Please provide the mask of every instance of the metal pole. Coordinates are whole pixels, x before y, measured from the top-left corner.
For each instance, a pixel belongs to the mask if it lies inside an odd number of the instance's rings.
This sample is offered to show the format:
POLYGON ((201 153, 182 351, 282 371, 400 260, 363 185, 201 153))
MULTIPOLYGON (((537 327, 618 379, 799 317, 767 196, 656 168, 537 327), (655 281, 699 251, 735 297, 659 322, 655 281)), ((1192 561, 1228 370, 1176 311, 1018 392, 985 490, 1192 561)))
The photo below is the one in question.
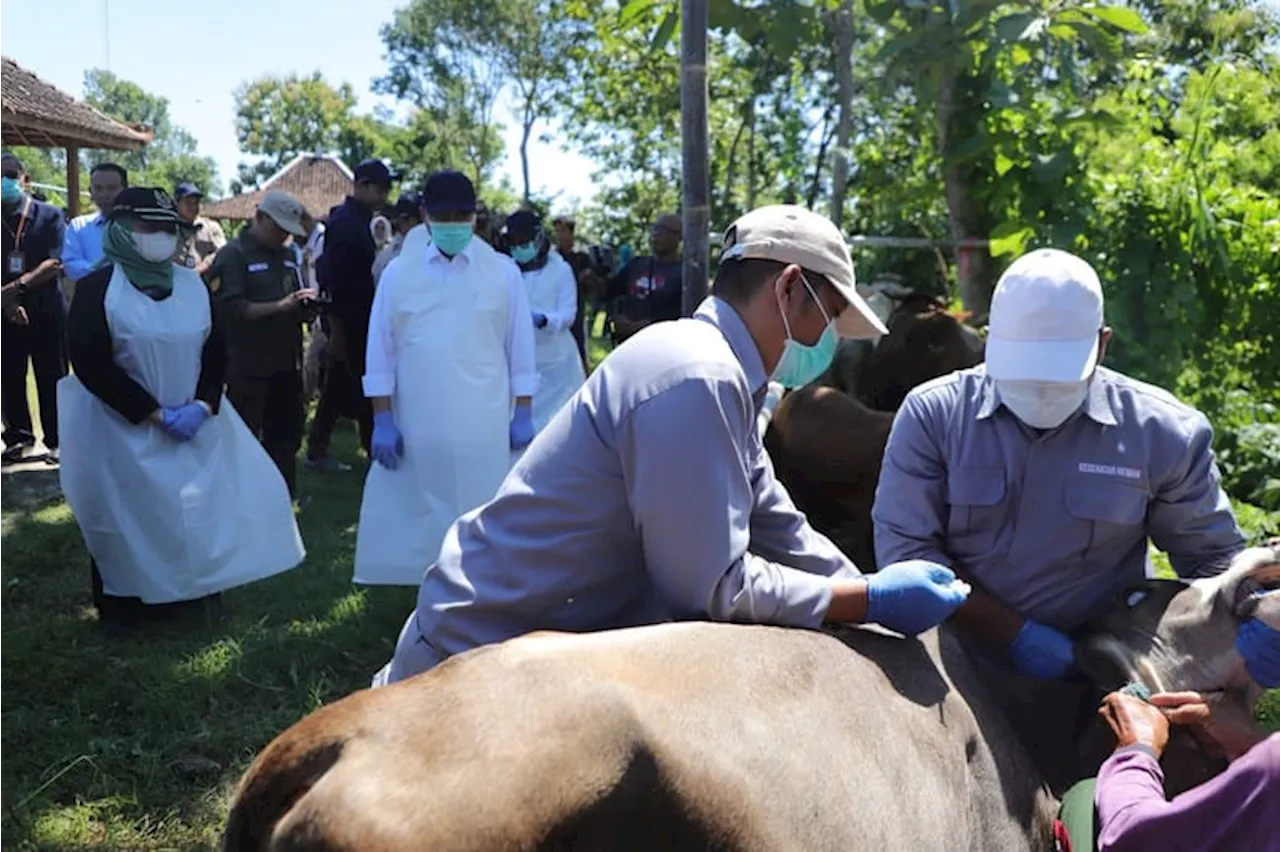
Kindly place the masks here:
POLYGON ((709 178, 707 106, 708 94, 706 58, 708 18, 707 0, 681 0, 681 109, 682 131, 683 315, 690 316, 707 294, 709 266, 709 178))

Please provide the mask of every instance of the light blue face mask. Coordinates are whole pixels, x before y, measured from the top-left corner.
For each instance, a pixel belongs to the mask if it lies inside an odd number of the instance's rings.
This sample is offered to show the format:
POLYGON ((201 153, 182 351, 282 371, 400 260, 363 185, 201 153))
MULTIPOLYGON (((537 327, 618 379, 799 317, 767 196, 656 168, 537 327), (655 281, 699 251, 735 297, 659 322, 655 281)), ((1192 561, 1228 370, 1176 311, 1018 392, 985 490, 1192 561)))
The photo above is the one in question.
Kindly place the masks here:
POLYGON ((510 250, 512 258, 520 264, 526 264, 533 260, 538 254, 538 245, 536 239, 535 241, 520 245, 512 246, 510 250))
POLYGON ((10 204, 16 203, 22 196, 22 190, 20 184, 15 178, 4 177, 0 179, 0 201, 10 204))
POLYGON ((810 295, 814 300, 827 323, 826 328, 816 343, 811 346, 801 344, 792 338, 788 320, 779 298, 779 306, 787 336, 782 355, 770 378, 788 388, 798 388, 806 385, 821 375, 833 361, 838 343, 838 337, 831 319, 810 284, 802 275, 801 279, 810 295))
POLYGON ((473 236, 473 225, 469 222, 433 222, 428 222, 428 226, 432 240, 443 254, 453 257, 462 252, 470 242, 473 236))

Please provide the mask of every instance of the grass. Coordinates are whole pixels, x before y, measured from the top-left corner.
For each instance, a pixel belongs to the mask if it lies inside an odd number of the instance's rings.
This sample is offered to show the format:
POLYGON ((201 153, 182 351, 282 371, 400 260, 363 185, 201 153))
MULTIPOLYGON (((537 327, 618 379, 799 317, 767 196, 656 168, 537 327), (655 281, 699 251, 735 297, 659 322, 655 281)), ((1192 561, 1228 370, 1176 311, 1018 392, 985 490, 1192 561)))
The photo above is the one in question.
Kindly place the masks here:
MULTIPOLYGON (((350 582, 363 468, 350 425, 344 422, 335 436, 334 454, 357 466, 352 473, 319 475, 300 468, 300 493, 314 498, 298 518, 309 556, 299 569, 225 594, 227 620, 217 625, 194 620, 111 642, 99 636, 90 604, 86 555, 74 519, 61 500, 34 507, 16 504, 20 490, 7 485, 0 497, 4 511, 1 613, 3 617, 3 819, 0 837, 5 848, 27 850, 183 850, 215 847, 230 790, 249 761, 271 738, 310 711, 366 685, 372 673, 388 659, 401 624, 414 603, 414 589, 355 589, 350 582)), ((1272 693, 1263 715, 1269 726, 1280 727, 1280 694, 1272 693)), ((593 344, 593 364, 604 356, 604 346, 593 344)))

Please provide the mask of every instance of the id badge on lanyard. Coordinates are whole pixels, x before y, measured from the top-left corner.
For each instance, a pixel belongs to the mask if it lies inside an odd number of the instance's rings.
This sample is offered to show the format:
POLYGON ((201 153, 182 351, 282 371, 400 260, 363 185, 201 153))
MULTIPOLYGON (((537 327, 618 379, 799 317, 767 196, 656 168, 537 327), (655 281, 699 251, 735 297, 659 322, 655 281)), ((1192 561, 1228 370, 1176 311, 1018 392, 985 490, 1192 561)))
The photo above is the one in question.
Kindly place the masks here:
POLYGON ((14 250, 5 258, 6 273, 12 275, 20 275, 26 271, 24 254, 21 246, 22 238, 24 234, 30 206, 29 198, 25 203, 16 229, 14 233, 14 250))

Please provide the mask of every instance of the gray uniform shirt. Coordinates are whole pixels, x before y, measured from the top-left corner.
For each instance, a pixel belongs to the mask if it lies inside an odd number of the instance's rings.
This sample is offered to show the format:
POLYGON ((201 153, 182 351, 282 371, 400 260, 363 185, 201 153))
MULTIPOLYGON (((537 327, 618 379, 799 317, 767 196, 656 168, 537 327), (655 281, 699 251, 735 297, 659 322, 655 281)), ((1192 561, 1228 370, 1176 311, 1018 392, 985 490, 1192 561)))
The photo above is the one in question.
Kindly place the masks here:
POLYGON ((1183 578, 1219 573, 1245 544, 1220 481, 1211 447, 1212 431, 1204 415, 1162 390, 1099 366, 1083 407, 1058 428, 1042 431, 1024 425, 1001 403, 993 382, 981 366, 936 379, 910 392, 893 422, 873 508, 877 557, 881 565, 916 557, 954 566, 1023 615, 1068 632, 1107 610, 1127 585, 1143 579, 1148 537, 1169 555, 1172 566, 1183 578))
POLYGON ((538 629, 589 631, 685 617, 817 627, 825 616, 831 597, 828 576, 859 576, 852 564, 829 540, 812 529, 776 479, 755 427, 766 386, 764 366, 747 328, 731 306, 713 297, 704 302, 694 318, 654 325, 612 353, 533 441, 491 502, 459 518, 446 535, 437 564, 425 573, 415 617, 422 638, 439 658, 538 629))

